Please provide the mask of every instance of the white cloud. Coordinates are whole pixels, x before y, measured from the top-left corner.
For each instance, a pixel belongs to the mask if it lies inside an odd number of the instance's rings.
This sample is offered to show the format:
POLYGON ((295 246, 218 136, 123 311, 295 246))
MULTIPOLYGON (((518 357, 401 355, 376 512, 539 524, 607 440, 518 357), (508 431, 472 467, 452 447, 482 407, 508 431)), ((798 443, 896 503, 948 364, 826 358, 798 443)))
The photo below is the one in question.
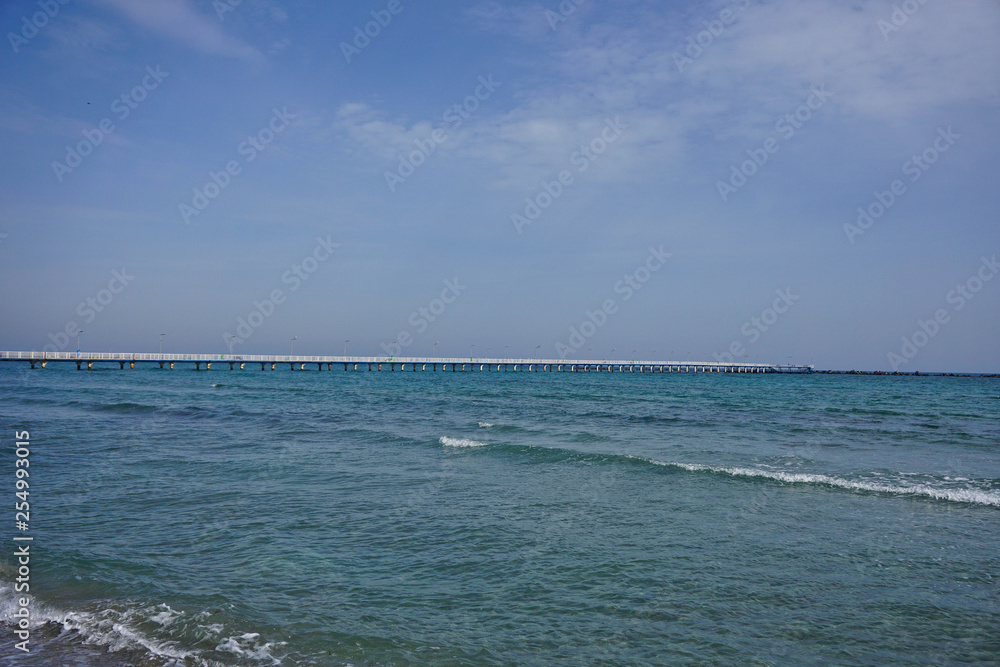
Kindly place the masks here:
MULTIPOLYGON (((647 4, 637 3, 635 11, 599 22, 561 26, 558 40, 536 26, 542 11, 538 6, 504 7, 490 2, 467 13, 474 22, 536 43, 545 55, 509 87, 517 101, 513 107, 490 103, 450 139, 443 152, 495 166, 502 184, 534 179, 564 167, 569 154, 581 143, 594 138, 607 117, 620 116, 630 127, 592 177, 623 178, 653 164, 680 164, 695 137, 754 137, 772 132, 775 118, 802 105, 812 85, 825 85, 835 95, 823 111, 854 115, 858 121, 886 125, 911 125, 923 132, 946 107, 995 99, 1000 72, 1000 5, 988 0, 969 0, 960 6, 931 0, 886 40, 876 22, 891 15, 892 3, 882 1, 847 4, 831 0, 778 0, 751 4, 681 72, 673 56, 728 4, 720 3, 682 21, 649 13, 647 4)), ((344 105, 337 122, 350 141, 376 162, 392 159, 415 139, 426 137, 436 120, 408 123, 386 120, 392 114, 357 105, 344 105)))
POLYGON ((260 54, 257 50, 226 34, 220 27, 214 17, 207 16, 197 12, 188 0, 94 0, 99 4, 109 7, 123 14, 135 24, 164 36, 184 43, 194 49, 208 54, 250 59, 260 58, 260 54))

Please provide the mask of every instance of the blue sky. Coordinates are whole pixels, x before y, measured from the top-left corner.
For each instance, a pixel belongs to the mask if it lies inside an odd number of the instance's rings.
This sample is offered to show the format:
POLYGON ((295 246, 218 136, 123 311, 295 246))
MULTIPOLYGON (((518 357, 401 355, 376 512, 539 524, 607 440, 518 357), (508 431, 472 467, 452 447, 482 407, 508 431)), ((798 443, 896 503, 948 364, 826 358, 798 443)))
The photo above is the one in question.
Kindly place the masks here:
POLYGON ((990 0, 660 2, 641 1, 277 3, 266 0, 35 0, 3 3, 0 18, 5 38, 0 59, 0 253, 2 349, 75 349, 78 328, 86 351, 156 351, 161 332, 165 351, 286 353, 294 336, 298 354, 355 354, 522 356, 621 358, 737 358, 845 369, 1000 371, 1000 303, 997 160, 1000 155, 1000 4, 990 0))

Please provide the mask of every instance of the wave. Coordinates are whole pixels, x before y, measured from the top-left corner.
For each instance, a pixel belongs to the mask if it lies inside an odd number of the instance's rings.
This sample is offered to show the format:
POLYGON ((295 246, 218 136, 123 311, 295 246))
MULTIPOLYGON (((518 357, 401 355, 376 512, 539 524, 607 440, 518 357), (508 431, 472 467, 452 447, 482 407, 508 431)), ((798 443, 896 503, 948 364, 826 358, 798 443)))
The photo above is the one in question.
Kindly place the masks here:
MULTIPOLYGON (((75 643, 133 657, 142 656, 141 663, 151 659, 157 663, 214 666, 232 664, 278 665, 282 660, 272 652, 285 642, 263 642, 258 633, 227 633, 222 623, 206 623, 211 615, 208 611, 193 615, 173 609, 167 604, 121 608, 110 607, 94 611, 67 611, 51 607, 28 595, 33 643, 44 629, 59 633, 48 641, 66 643, 67 651, 75 643)), ((18 620, 14 615, 19 609, 18 599, 25 593, 15 593, 12 583, 0 582, 0 625, 15 627, 18 620)))
POLYGON ((1000 493, 968 488, 938 488, 924 484, 909 485, 903 484, 894 484, 862 479, 854 480, 815 473, 793 473, 741 467, 721 467, 675 462, 666 462, 640 457, 631 457, 659 466, 672 467, 692 472, 704 472, 740 478, 763 478, 793 484, 812 484, 847 489, 853 491, 918 496, 947 501, 1000 507, 1000 493))
POLYGON ((444 436, 439 439, 440 444, 451 447, 468 448, 483 447, 488 445, 488 443, 468 439, 454 438, 444 436))
MULTIPOLYGON (((564 448, 511 444, 492 444, 473 440, 443 437, 438 441, 444 446, 472 448, 487 448, 491 451, 527 456, 542 462, 552 463, 557 462, 612 464, 626 463, 671 468, 688 472, 713 474, 748 480, 761 479, 784 483, 820 486, 847 490, 858 493, 876 493, 903 496, 911 496, 935 500, 1000 508, 1000 492, 970 486, 984 480, 970 480, 963 478, 964 487, 941 487, 926 483, 908 483, 860 478, 852 479, 819 473, 801 473, 736 466, 713 466, 704 464, 664 461, 629 454, 587 453, 564 448)), ((959 480, 955 478, 942 478, 942 484, 952 484, 959 480)))
POLYGON ((157 412, 159 407, 129 402, 98 405, 95 408, 96 411, 103 412, 143 413, 157 412))
POLYGON ((491 428, 495 426, 495 424, 487 422, 478 422, 478 426, 481 428, 491 428))

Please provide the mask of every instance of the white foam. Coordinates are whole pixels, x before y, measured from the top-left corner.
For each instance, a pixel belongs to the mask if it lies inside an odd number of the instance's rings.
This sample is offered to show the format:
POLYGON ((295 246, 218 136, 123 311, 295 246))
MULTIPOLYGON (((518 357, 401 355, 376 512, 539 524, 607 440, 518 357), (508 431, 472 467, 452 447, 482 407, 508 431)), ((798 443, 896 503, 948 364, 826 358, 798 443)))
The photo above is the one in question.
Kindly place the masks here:
POLYGON ((169 607, 169 605, 163 604, 159 607, 163 610, 149 618, 149 620, 162 626, 166 626, 173 622, 178 617, 183 615, 184 611, 178 612, 169 607))
MULTIPOLYGON (((136 627, 143 622, 152 621, 165 628, 185 613, 176 611, 164 604, 151 608, 133 608, 125 610, 105 609, 99 612, 67 612, 38 603, 34 596, 27 595, 31 612, 30 629, 36 629, 50 622, 61 627, 64 633, 78 633, 84 644, 103 647, 112 652, 140 648, 157 657, 169 660, 169 664, 190 664, 207 667, 216 663, 205 659, 198 650, 184 650, 178 647, 174 641, 157 639, 146 634, 136 627)), ((232 639, 240 654, 252 659, 273 664, 280 664, 280 660, 271 655, 271 648, 285 643, 260 643, 258 633, 248 633, 232 639)), ((19 608, 17 600, 26 595, 15 592, 12 585, 0 582, 0 623, 15 624, 14 612, 19 608)), ((221 625, 212 628, 223 629, 221 625)))
POLYGON ((280 664, 281 660, 273 656, 271 652, 272 647, 285 645, 285 642, 271 643, 273 642, 261 643, 259 633, 245 633, 241 635, 229 637, 224 640, 216 647, 216 651, 222 651, 241 656, 245 656, 258 661, 269 661, 276 665, 280 664))
POLYGON ((478 422, 478 426, 481 428, 490 428, 494 426, 495 426, 495 424, 487 422, 478 422))
POLYGON ((468 439, 452 438, 444 436, 440 438, 439 442, 444 446, 466 448, 480 447, 487 446, 488 443, 468 439))
POLYGON ((1000 493, 968 488, 938 488, 924 484, 903 485, 861 480, 850 480, 823 474, 782 472, 740 467, 716 467, 699 464, 691 464, 675 462, 666 462, 629 455, 629 458, 641 459, 656 465, 674 467, 694 472, 710 472, 738 477, 765 478, 789 483, 804 484, 821 484, 856 491, 919 496, 949 501, 1000 507, 1000 493))

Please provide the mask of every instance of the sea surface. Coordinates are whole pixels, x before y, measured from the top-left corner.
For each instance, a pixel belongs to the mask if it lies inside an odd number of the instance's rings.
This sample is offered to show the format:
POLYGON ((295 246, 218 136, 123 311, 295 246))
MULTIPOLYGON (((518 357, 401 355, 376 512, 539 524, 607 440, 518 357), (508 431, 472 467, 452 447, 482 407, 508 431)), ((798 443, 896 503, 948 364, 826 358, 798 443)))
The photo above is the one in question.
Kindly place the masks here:
POLYGON ((9 362, 0 366, 0 508, 0 665, 566 665, 855 665, 1000 664, 1000 380, 993 378, 589 373, 309 372, 143 367, 78 372, 73 364, 52 364, 44 371, 9 362), (15 535, 30 535, 31 654, 14 649, 15 535), (15 430, 30 430, 30 529, 15 530, 15 430))

